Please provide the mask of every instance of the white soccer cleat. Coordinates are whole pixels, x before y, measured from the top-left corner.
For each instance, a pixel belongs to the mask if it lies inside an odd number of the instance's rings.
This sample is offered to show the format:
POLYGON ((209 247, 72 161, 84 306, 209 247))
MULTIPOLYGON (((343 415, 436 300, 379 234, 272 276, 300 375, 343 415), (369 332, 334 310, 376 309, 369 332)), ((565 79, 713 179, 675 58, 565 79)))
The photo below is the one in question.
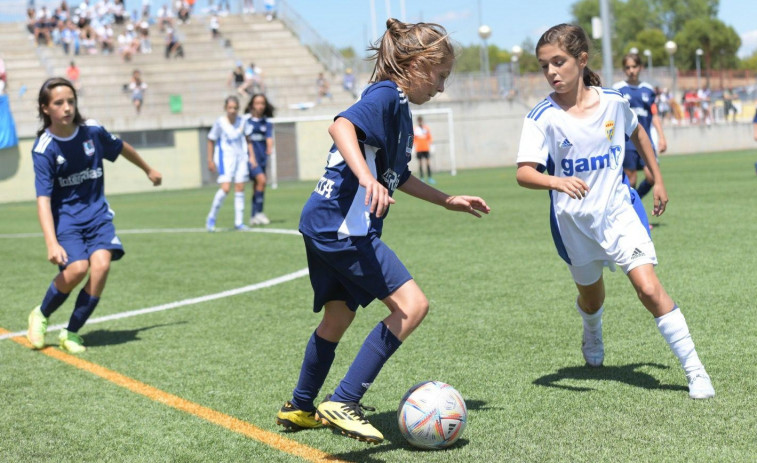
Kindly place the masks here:
POLYGON ((604 346, 602 336, 602 329, 601 326, 595 330, 590 330, 584 329, 581 349, 584 358, 587 364, 592 367, 598 367, 602 366, 604 359, 604 346))
POLYGON ((250 223, 252 225, 266 225, 270 224, 270 221, 264 213, 260 212, 260 213, 256 214, 251 218, 250 223))
POLYGON ((703 369, 694 372, 689 375, 687 375, 690 399, 707 399, 715 396, 715 392, 708 374, 703 369))

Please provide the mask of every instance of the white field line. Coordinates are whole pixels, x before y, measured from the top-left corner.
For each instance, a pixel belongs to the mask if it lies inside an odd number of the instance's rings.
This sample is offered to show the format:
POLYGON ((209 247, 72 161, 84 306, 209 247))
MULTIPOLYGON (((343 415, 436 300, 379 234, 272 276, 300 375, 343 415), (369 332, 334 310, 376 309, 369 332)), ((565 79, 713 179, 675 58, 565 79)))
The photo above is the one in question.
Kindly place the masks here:
MULTIPOLYGON (((259 283, 204 296, 164 304, 157 306, 130 311, 94 318, 87 321, 86 325, 94 324, 167 310, 233 296, 274 286, 280 284, 308 275, 308 269, 305 268, 298 271, 259 283)), ((26 330, 17 332, 0 335, 0 340, 26 335, 26 330)), ((52 331, 64 328, 68 324, 58 324, 60 325, 49 326, 47 331, 52 331)))

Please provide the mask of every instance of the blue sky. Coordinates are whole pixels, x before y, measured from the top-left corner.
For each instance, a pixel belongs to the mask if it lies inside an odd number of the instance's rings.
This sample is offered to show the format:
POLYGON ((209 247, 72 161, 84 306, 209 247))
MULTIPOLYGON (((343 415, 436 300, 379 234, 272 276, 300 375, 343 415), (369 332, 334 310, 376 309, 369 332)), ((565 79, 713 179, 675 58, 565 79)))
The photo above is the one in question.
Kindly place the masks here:
MULTIPOLYGON (((437 22, 446 27, 456 41, 464 45, 481 43, 476 31, 481 23, 488 25, 493 30, 489 42, 507 50, 529 37, 535 42, 543 31, 554 24, 570 21, 570 0, 405 0, 373 0, 377 19, 374 27, 379 34, 383 33, 385 20, 389 15, 401 19, 401 8, 404 3, 406 20, 412 22, 422 21, 437 22)), ((371 0, 287 0, 288 4, 296 10, 324 37, 339 48, 351 45, 357 52, 364 50, 373 35, 374 26, 371 22, 371 0)), ((741 56, 747 56, 757 49, 757 24, 754 7, 754 0, 720 0, 719 18, 733 27, 742 38, 741 56)), ((22 18, 26 0, 0 0, 0 21, 12 16, 22 18)), ((125 0, 129 10, 141 6, 142 0, 125 0)), ((60 0, 36 0, 37 4, 57 5, 60 0)), ((171 0, 151 0, 154 9, 171 0)), ((197 6, 200 10, 207 5, 208 0, 197 0, 197 6)), ((240 5, 242 0, 229 0, 232 5, 240 5)), ((69 4, 78 4, 77 0, 69 0, 69 4)))

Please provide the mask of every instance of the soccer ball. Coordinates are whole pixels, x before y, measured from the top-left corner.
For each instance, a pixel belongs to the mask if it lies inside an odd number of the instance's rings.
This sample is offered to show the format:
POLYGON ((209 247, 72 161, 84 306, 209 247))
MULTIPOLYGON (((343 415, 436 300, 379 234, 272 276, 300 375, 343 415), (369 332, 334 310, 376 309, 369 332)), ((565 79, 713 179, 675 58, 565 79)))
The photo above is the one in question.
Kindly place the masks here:
POLYGON ((400 402, 398 412, 398 423, 400 431, 410 444, 416 447, 427 449, 442 449, 450 446, 456 442, 462 434, 467 422, 467 410, 464 400, 458 391, 448 384, 437 381, 427 381, 415 385, 407 391, 400 402))

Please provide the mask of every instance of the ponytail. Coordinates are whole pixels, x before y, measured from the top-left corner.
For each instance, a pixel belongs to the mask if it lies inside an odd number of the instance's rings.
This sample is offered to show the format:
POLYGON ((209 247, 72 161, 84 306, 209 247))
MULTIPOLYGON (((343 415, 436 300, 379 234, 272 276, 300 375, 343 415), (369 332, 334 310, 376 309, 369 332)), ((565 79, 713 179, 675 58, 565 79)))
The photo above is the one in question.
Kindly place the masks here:
POLYGON ((601 87, 601 79, 599 75, 590 69, 588 65, 584 68, 583 75, 583 81, 585 86, 592 86, 601 87))

